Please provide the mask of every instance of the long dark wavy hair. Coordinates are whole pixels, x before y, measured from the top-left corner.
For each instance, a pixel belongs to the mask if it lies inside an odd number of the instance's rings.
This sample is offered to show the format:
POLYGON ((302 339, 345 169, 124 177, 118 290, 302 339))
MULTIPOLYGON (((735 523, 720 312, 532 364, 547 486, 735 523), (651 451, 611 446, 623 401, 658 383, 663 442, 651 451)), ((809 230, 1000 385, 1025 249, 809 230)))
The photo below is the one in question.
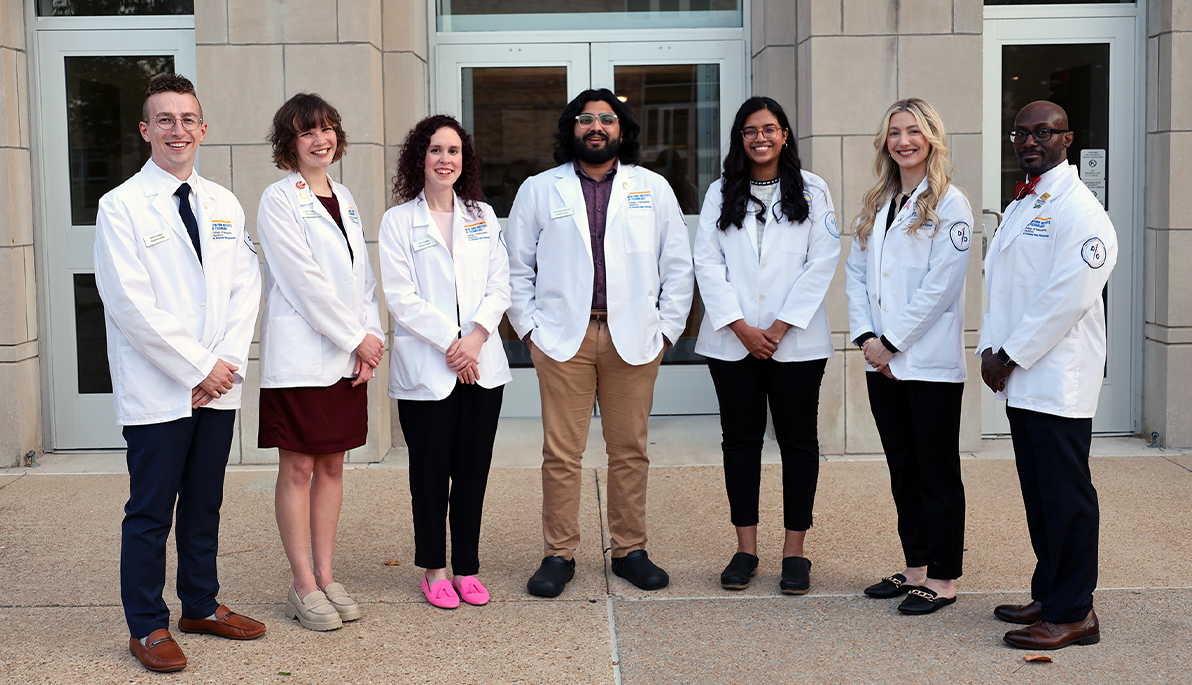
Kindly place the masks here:
POLYGON ((730 226, 742 227, 749 199, 761 205, 760 200, 751 194, 749 160, 746 154, 742 132, 747 118, 752 114, 763 109, 772 113, 783 130, 787 132, 787 144, 780 149, 779 172, 782 196, 775 207, 776 217, 778 212, 790 221, 801 222, 809 217, 809 202, 804 196, 804 186, 801 174, 801 165, 794 136, 790 129, 789 119, 781 106, 772 97, 756 96, 748 99, 743 103, 736 114, 731 131, 729 150, 723 162, 723 174, 721 215, 717 222, 717 227, 726 232, 730 226))
POLYGON ((618 157, 621 164, 638 164, 640 156, 639 126, 631 108, 616 97, 614 93, 606 88, 589 89, 582 92, 566 105, 559 119, 558 130, 555 135, 554 158, 559 165, 574 160, 574 134, 575 118, 580 114, 587 103, 594 101, 602 101, 608 104, 618 118, 621 134, 621 139, 618 157))
POLYGON ((416 199, 425 187, 425 159, 432 135, 441 128, 452 128, 461 138, 463 160, 460 177, 452 187, 472 216, 481 216, 478 203, 486 201, 481 182, 481 165, 476 155, 472 137, 454 117, 439 114, 427 117, 418 122, 408 133, 403 143, 398 159, 392 194, 395 205, 416 199))

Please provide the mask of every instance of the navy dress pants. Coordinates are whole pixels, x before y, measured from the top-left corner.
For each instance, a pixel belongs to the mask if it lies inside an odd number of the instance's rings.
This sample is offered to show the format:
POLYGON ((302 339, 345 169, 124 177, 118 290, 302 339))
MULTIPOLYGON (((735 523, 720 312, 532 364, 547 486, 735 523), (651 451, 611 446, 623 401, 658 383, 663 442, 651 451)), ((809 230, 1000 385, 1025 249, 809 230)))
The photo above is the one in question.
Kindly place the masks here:
POLYGON ((1069 623, 1083 620, 1091 609, 1097 580, 1099 513, 1097 493, 1092 483, 1089 460, 1093 420, 1068 418, 1022 409, 1007 407, 1016 462, 1031 541, 1037 560, 1032 580, 1032 599, 1042 602, 1042 620, 1057 623, 1069 623))
POLYGON ((199 408, 190 417, 157 424, 125 426, 122 433, 128 445, 127 462, 130 478, 130 492, 122 525, 120 572, 122 602, 131 636, 138 639, 169 626, 170 613, 163 598, 166 564, 166 543, 176 511, 176 544, 178 556, 177 594, 182 604, 182 617, 200 620, 213 614, 218 607, 216 596, 219 590, 216 561, 224 478, 236 411, 199 408))

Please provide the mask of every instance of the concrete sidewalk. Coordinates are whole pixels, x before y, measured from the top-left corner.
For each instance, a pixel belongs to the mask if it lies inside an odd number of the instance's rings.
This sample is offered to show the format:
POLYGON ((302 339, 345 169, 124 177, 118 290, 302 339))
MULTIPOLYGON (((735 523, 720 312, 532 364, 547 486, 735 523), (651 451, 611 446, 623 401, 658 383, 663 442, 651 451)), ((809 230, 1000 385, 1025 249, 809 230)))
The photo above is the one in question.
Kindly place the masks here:
MULTIPOLYGON (((422 572, 414 566, 408 479, 400 451, 380 464, 346 470, 336 575, 364 605, 364 618, 330 634, 306 631, 282 615, 289 575, 272 514, 274 470, 233 467, 227 476, 220 557, 221 601, 270 625, 265 638, 244 644, 174 631, 191 664, 181 674, 150 675, 129 655, 118 590, 119 525, 128 488, 121 455, 44 456, 38 468, 0 471, 0 572, 5 579, 0 606, 0 681, 7 683, 286 683, 889 683, 1192 683, 1192 453, 1148 448, 1138 439, 1097 439, 1092 467, 1102 506, 1100 586, 1096 597, 1102 644, 1048 653, 1053 663, 1029 663, 1000 641, 1008 626, 992 618, 996 603, 1025 601, 1033 563, 1008 441, 992 441, 962 462, 968 502, 965 572, 958 603, 926 618, 900 616, 895 601, 870 600, 859 590, 902 566, 886 467, 879 457, 825 455, 807 553, 813 564, 811 594, 794 598, 777 593, 781 546, 781 469, 771 462, 763 470, 760 570, 749 590, 722 591, 717 576, 735 548, 719 460, 719 428, 715 417, 651 419, 650 553, 673 577, 670 587, 652 594, 640 591, 609 571, 602 500, 605 475, 597 421, 589 444, 576 577, 558 600, 542 600, 525 593, 525 581, 541 558, 540 432, 534 420, 503 421, 486 506, 481 575, 495 598, 490 605, 446 612, 427 605, 418 587, 422 572)), ((174 561, 171 554, 166 596, 176 619, 179 609, 173 593, 174 561)), ((776 461, 776 448, 767 444, 767 462, 776 461)))

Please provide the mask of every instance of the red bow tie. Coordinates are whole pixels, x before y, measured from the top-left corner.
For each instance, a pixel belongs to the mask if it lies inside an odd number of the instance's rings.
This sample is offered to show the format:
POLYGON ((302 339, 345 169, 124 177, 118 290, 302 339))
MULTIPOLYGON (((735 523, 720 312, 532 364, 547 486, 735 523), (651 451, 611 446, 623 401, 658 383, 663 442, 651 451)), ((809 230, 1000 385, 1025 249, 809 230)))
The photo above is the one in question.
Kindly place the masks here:
POLYGON ((1033 193, 1040 177, 1036 176, 1028 182, 1020 182, 1016 183, 1015 192, 1015 200, 1020 200, 1033 193))

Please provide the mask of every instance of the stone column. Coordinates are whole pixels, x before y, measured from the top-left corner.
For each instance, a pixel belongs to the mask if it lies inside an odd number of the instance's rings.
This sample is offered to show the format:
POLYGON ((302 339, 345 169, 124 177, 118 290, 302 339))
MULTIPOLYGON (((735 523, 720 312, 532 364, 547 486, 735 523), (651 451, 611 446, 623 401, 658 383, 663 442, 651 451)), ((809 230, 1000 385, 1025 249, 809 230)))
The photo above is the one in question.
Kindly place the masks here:
MULTIPOLYGON (((377 275, 377 227, 387 204, 390 172, 386 163, 385 56, 382 46, 384 8, 392 4, 381 0, 340 0, 334 4, 319 0, 197 0, 195 9, 199 96, 210 128, 200 155, 201 174, 231 188, 244 207, 249 231, 256 238, 256 216, 260 195, 267 186, 285 175, 271 162, 271 148, 265 140, 274 112, 288 98, 297 92, 317 92, 338 108, 350 143, 345 157, 330 169, 331 176, 351 189, 361 214, 371 259, 377 275)), ((379 461, 390 448, 390 415, 386 391, 388 358, 369 386, 369 433, 367 445, 349 453, 349 461, 379 461)), ((238 437, 242 463, 276 462, 276 450, 257 450, 259 350, 253 343, 238 437)))
POLYGON ((0 289, 0 467, 18 466, 26 452, 42 450, 42 416, 38 342, 37 297, 34 251, 30 145, 25 16, 24 3, 8 0, 0 3, 0 208, 0 289))
POLYGON ((1146 183, 1144 270, 1145 278, 1145 321, 1143 407, 1143 437, 1158 433, 1159 443, 1171 447, 1192 447, 1192 386, 1187 369, 1192 368, 1192 271, 1187 267, 1192 260, 1192 196, 1186 190, 1187 179, 1192 177, 1192 4, 1170 0, 1154 0, 1148 4, 1146 183))
MULTIPOLYGON (((894 3, 877 0, 844 0, 840 2, 797 2, 797 51, 793 61, 797 71, 797 136, 804 167, 826 179, 831 188, 842 234, 842 265, 851 245, 851 226, 860 209, 861 196, 873 185, 874 136, 887 107, 896 100, 913 96, 927 99, 940 112, 946 128, 954 166, 953 182, 968 194, 975 211, 974 244, 980 244, 982 77, 982 4, 980 0, 904 0, 894 3)), ((842 437, 844 453, 872 453, 882 451, 868 403, 862 355, 848 341, 848 321, 843 272, 841 265, 829 293, 828 311, 839 354, 830 366, 820 398, 828 415, 820 417, 825 452, 836 435, 842 437)), ((980 380, 975 358, 970 358, 969 381, 965 391, 961 440, 962 450, 980 448, 980 380)), ((967 349, 975 347, 981 319, 980 251, 972 251, 967 289, 965 335, 967 349)), ((789 59, 778 65, 755 58, 754 82, 765 84, 784 77, 792 65, 789 59)), ((763 36, 769 32, 770 5, 787 4, 767 1, 763 36)))

